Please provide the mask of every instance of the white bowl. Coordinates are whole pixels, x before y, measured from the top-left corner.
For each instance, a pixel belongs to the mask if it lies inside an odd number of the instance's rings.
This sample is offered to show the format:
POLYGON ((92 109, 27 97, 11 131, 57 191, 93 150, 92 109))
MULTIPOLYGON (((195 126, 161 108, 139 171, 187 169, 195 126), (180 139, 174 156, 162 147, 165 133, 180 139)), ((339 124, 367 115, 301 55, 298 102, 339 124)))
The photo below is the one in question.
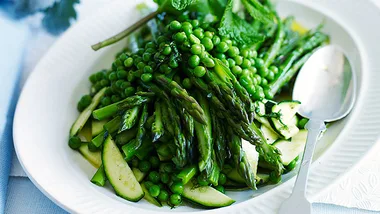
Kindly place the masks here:
MULTIPOLYGON (((82 94, 88 93, 90 84, 87 78, 91 73, 110 66, 115 54, 123 48, 123 42, 97 52, 91 50, 90 45, 121 31, 138 19, 138 15, 134 10, 134 1, 116 0, 100 10, 95 16, 75 25, 62 36, 40 62, 26 83, 19 100, 14 121, 14 139, 17 155, 25 171, 37 187, 51 199, 63 208, 73 213, 128 213, 158 211, 187 212, 203 210, 197 207, 184 206, 171 210, 167 208, 157 208, 143 200, 135 204, 117 197, 110 188, 100 188, 89 182, 95 170, 79 153, 72 150, 67 146, 69 128, 78 115, 75 104, 82 94)), ((314 27, 325 19, 325 30, 331 37, 331 42, 342 47, 352 61, 358 80, 358 98, 353 112, 345 119, 332 125, 319 144, 317 149, 308 187, 308 194, 312 199, 325 190, 363 157, 373 145, 380 131, 380 100, 377 96, 380 89, 376 81, 379 80, 379 73, 375 70, 380 67, 380 61, 374 58, 380 56, 380 50, 377 46, 380 33, 375 24, 380 17, 375 5, 368 1, 344 0, 321 0, 317 1, 287 0, 280 0, 277 8, 282 16, 293 14, 299 22, 308 27, 314 27)), ((203 211, 208 212, 274 213, 281 202, 290 194, 294 179, 295 171, 284 176, 283 183, 276 186, 267 186, 257 191, 229 192, 230 196, 238 201, 233 205, 225 208, 203 211)))

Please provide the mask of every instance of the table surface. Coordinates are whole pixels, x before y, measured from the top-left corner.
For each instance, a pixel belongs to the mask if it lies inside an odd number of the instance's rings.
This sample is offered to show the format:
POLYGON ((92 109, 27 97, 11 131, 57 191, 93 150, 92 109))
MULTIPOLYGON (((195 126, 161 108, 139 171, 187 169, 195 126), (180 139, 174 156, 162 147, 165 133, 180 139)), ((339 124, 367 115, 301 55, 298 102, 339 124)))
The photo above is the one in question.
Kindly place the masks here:
MULTIPOLYGON (((25 175, 16 157, 14 155, 12 166, 11 177, 9 181, 8 192, 8 196, 5 213, 13 214, 24 213, 53 213, 67 213, 51 201, 38 190, 25 175)), ((31 32, 23 64, 23 73, 21 83, 23 84, 39 60, 48 49, 52 45, 57 38, 51 35, 50 35, 40 28, 40 16, 36 15, 25 20, 29 26, 31 32)), ((352 209, 333 205, 317 203, 313 205, 314 214, 329 214, 333 213, 340 214, 360 214, 379 213, 356 209, 352 209)), ((89 15, 95 9, 106 2, 106 0, 81 0, 81 4, 76 7, 78 14, 78 21, 89 15)), ((371 0, 374 1, 380 8, 380 0, 371 0)))

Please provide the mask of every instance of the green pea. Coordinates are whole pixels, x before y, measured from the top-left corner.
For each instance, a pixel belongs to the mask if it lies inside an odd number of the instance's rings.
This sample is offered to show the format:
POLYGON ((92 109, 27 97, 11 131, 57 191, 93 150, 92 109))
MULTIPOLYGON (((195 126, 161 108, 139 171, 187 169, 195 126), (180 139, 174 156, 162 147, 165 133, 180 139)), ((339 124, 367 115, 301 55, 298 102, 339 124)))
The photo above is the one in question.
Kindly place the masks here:
POLYGON ((152 156, 149 158, 149 162, 151 163, 152 168, 158 168, 160 164, 160 161, 158 157, 156 156, 152 156))
POLYGON ((199 27, 200 23, 199 20, 195 19, 191 21, 192 26, 195 28, 199 27))
POLYGON ((183 31, 187 36, 191 35, 193 31, 192 32, 192 28, 188 27, 182 27, 183 31))
POLYGON ((221 60, 223 64, 225 64, 228 68, 229 66, 229 61, 228 63, 227 59, 223 59, 221 60))
POLYGON ((271 71, 275 74, 277 74, 279 70, 278 67, 274 66, 270 66, 269 69, 271 71))
POLYGON ((156 184, 160 182, 160 176, 158 172, 156 171, 151 171, 148 176, 148 180, 149 180, 154 183, 156 184))
POLYGON ((161 190, 157 198, 162 202, 164 202, 168 201, 169 197, 169 194, 166 190, 162 189, 161 190))
POLYGON ((134 72, 133 71, 129 71, 128 74, 127 79, 129 82, 133 82, 136 78, 134 75, 134 72))
POLYGON ((200 175, 197 177, 197 181, 200 186, 207 186, 209 184, 206 177, 204 175, 200 175))
POLYGON ((98 82, 93 86, 96 91, 96 92, 102 89, 103 88, 101 84, 99 83, 101 82, 98 82))
POLYGON ((259 73, 261 77, 266 77, 269 73, 269 69, 264 67, 260 69, 259 68, 259 73))
POLYGON ((120 88, 124 90, 128 87, 132 85, 128 82, 125 81, 121 84, 120 88))
POLYGON ((134 62, 133 58, 129 57, 131 58, 126 58, 128 59, 124 60, 124 66, 127 67, 131 67, 133 64, 133 60, 134 62))
POLYGON ((248 85, 246 88, 247 92, 251 95, 254 95, 256 93, 256 89, 254 84, 250 84, 252 85, 248 85))
POLYGON ((191 23, 187 21, 185 22, 183 22, 182 25, 182 29, 189 28, 189 29, 193 29, 193 27, 191 23))
POLYGON ((229 48, 227 43, 223 42, 220 42, 216 47, 216 51, 221 53, 225 53, 224 52, 228 51, 229 48))
POLYGON ((202 39, 202 43, 207 51, 209 51, 213 49, 214 47, 214 45, 212 41, 209 37, 205 37, 202 39))
POLYGON ((137 65, 137 67, 139 70, 143 70, 146 64, 145 63, 141 61, 141 63, 140 61, 137 65))
POLYGON ((135 92, 135 88, 133 87, 129 87, 125 88, 124 92, 125 96, 129 97, 130 96, 134 94, 135 92))
POLYGON ((225 192, 225 188, 222 186, 219 185, 215 187, 215 189, 224 194, 225 192))
POLYGON ((146 65, 143 70, 144 70, 144 73, 153 73, 153 70, 151 66, 147 65, 146 65))
POLYGON ((224 185, 226 183, 227 179, 226 175, 222 173, 220 173, 218 181, 219 186, 220 185, 224 185))
POLYGON ((226 59, 226 55, 222 53, 217 53, 216 52, 215 57, 221 60, 224 59, 226 59))
POLYGON ((181 23, 175 20, 170 23, 170 28, 172 31, 176 31, 180 30, 182 26, 181 23))
POLYGON ((156 46, 154 42, 150 41, 151 42, 147 42, 145 46, 146 49, 152 48, 152 49, 156 47, 154 46, 156 46))
POLYGON ((242 48, 241 55, 245 58, 250 58, 251 53, 249 52, 251 52, 248 48, 244 48, 243 50, 242 48))
POLYGON ((178 18, 179 21, 182 22, 188 20, 189 18, 188 14, 181 14, 178 18))
POLYGON ((166 74, 172 73, 170 72, 172 71, 171 67, 168 66, 168 64, 162 64, 160 67, 160 72, 166 74))
POLYGON ((255 73, 254 77, 257 81, 257 84, 261 84, 262 78, 260 75, 256 74, 255 73))
POLYGON ((101 86, 104 87, 111 85, 110 84, 109 80, 105 79, 104 79, 100 81, 101 86))
POLYGON ((166 42, 168 39, 166 36, 160 35, 162 36, 158 36, 157 41, 158 44, 166 42))
POLYGON ((205 67, 201 66, 198 66, 194 68, 193 72, 196 77, 203 77, 205 75, 206 71, 205 67))
POLYGON ((255 86, 259 84, 257 78, 251 78, 252 80, 252 84, 255 86))
POLYGON ((215 67, 215 63, 213 59, 208 57, 205 57, 202 61, 205 66, 205 67, 210 68, 211 68, 215 67))
POLYGON ((141 75, 141 80, 144 82, 150 82, 153 78, 152 74, 148 73, 145 73, 141 75))
POLYGON ((134 65, 137 66, 140 62, 144 61, 141 59, 143 58, 139 56, 135 58, 134 61, 134 65))
POLYGON ((199 65, 200 61, 200 57, 197 55, 193 55, 189 58, 188 62, 189 66, 193 68, 194 68, 199 65))
POLYGON ((251 67, 251 63, 250 60, 246 59, 243 59, 243 61, 241 65, 242 68, 247 68, 251 67))
POLYGON ((256 58, 255 60, 255 64, 258 68, 263 67, 264 67, 264 60, 260 58, 256 58))
POLYGON ((149 188, 153 186, 154 184, 154 183, 150 181, 146 181, 144 182, 145 186, 148 190, 149 192, 149 188))
POLYGON ((101 103, 102 104, 105 106, 112 104, 111 103, 111 98, 107 96, 106 96, 102 98, 101 103))
POLYGON ((121 98, 117 95, 112 95, 111 98, 112 102, 115 103, 119 101, 120 101, 121 98))
POLYGON ((254 98, 257 99, 261 99, 265 97, 264 91, 262 87, 258 85, 255 87, 256 91, 254 95, 254 98))
POLYGON ((275 79, 275 75, 273 71, 269 71, 269 72, 266 78, 267 78, 267 80, 271 82, 272 81, 275 79))
POLYGON ((152 56, 152 54, 148 52, 145 52, 142 57, 143 61, 145 62, 149 62, 151 60, 152 56))
POLYGON ((75 150, 79 148, 80 147, 82 142, 81 142, 80 138, 76 136, 71 136, 73 137, 70 137, 68 144, 70 148, 75 150))
POLYGON ((251 67, 248 68, 249 70, 252 74, 256 74, 257 72, 257 71, 256 67, 251 66, 251 67))
POLYGON ((307 124, 308 120, 307 118, 301 118, 303 119, 299 120, 297 126, 301 129, 305 129, 305 125, 307 124))
POLYGON ((170 46, 166 46, 163 50, 162 53, 165 55, 169 55, 172 51, 171 47, 170 46))
POLYGON ((242 75, 239 80, 240 84, 244 87, 247 88, 252 82, 251 78, 248 76, 244 76, 242 75))
POLYGON ((243 63, 243 57, 241 56, 236 56, 234 59, 236 63, 236 65, 240 65, 239 66, 243 63))
POLYGON ((165 184, 169 183, 170 179, 169 174, 165 172, 164 172, 160 174, 160 178, 161 182, 165 184))
POLYGON ((96 73, 95 73, 91 75, 90 75, 89 79, 92 84, 93 82, 93 84, 97 82, 96 73))
POLYGON ((195 29, 193 32, 193 33, 196 37, 200 39, 204 38, 203 28, 202 30, 202 28, 197 28, 199 29, 195 29))
MULTIPOLYGON (((91 104, 92 98, 90 95, 84 95, 84 97, 83 95, 79 101, 77 106, 79 111, 82 111, 91 104)), ((98 84, 98 83, 96 85, 100 85, 101 87, 100 83, 98 84)))
POLYGON ((191 80, 188 78, 184 78, 182 82, 183 87, 186 89, 191 89, 192 85, 191 80))
POLYGON ((116 72, 112 72, 108 75, 108 79, 111 81, 113 81, 117 80, 117 76, 116 72))
POLYGON ((262 78, 261 86, 262 85, 264 87, 268 85, 268 80, 264 78, 262 78))
POLYGON ((154 48, 147 48, 145 51, 145 53, 149 53, 152 54, 156 52, 156 49, 154 48))
POLYGON ((234 66, 234 68, 233 66, 231 70, 234 75, 239 76, 240 76, 242 72, 242 68, 239 66, 234 66))
POLYGON ((194 34, 190 34, 189 36, 189 40, 191 44, 200 44, 201 42, 194 34))
POLYGON ((212 39, 213 39, 214 33, 209 31, 206 31, 204 34, 204 36, 209 38, 212 39))
POLYGON ((170 187, 171 191, 174 193, 181 195, 183 193, 184 189, 184 185, 180 182, 174 182, 170 187))
POLYGON ((151 165, 149 161, 144 160, 139 162, 139 167, 140 171, 145 172, 149 172, 149 171, 151 167, 151 165))
POLYGON ((231 58, 230 58, 227 60, 230 68, 234 67, 236 64, 235 60, 231 58))
POLYGON ((239 55, 240 53, 239 48, 235 46, 231 46, 228 50, 227 53, 228 53, 230 57, 235 57, 239 55))
POLYGON ((170 203, 175 206, 177 206, 181 204, 182 200, 182 199, 181 195, 177 194, 172 194, 170 197, 170 203))
POLYGON ((215 35, 212 39, 212 41, 214 45, 215 46, 216 46, 221 42, 220 37, 219 37, 215 35))
POLYGON ((158 185, 154 185, 149 188, 149 192, 152 197, 157 197, 160 193, 160 187, 158 185))
POLYGON ((120 59, 116 59, 114 62, 118 68, 118 66, 122 66, 123 63, 122 62, 120 59))
POLYGON ((177 68, 179 66, 177 60, 175 59, 171 59, 169 62, 169 66, 172 68, 177 68))
POLYGON ((191 47, 191 53, 192 53, 196 55, 198 55, 202 53, 202 45, 198 44, 193 44, 191 47))
POLYGON ((121 70, 117 71, 117 77, 118 79, 122 79, 127 77, 127 72, 124 70, 121 70))
POLYGON ((208 29, 210 27, 210 23, 206 22, 204 22, 201 24, 201 28, 206 29, 208 29))
POLYGON ((186 34, 183 32, 179 32, 174 35, 174 39, 177 43, 181 43, 180 44, 184 42, 187 38, 186 34))

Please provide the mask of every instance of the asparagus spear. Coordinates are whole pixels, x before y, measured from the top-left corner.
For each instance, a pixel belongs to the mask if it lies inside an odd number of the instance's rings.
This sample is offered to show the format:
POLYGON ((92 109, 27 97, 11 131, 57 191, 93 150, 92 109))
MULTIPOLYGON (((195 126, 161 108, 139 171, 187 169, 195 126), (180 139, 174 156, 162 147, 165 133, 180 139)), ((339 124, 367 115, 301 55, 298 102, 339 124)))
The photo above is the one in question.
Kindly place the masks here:
POLYGON ((98 168, 98 169, 94 175, 91 180, 91 182, 99 186, 104 186, 107 179, 105 174, 103 164, 98 168))
POLYGON ((206 124, 202 124, 197 121, 195 121, 195 131, 198 141, 198 147, 200 158, 198 165, 200 171, 206 170, 206 173, 210 171, 211 171, 212 165, 211 157, 212 145, 212 130, 211 119, 208 102, 207 101, 204 97, 199 94, 201 93, 196 93, 197 100, 199 100, 200 104, 202 107, 205 115, 207 119, 206 124))
POLYGON ((136 142, 134 149, 135 150, 139 149, 141 147, 146 130, 144 126, 147 120, 148 116, 148 108, 147 104, 144 104, 137 128, 136 142))
POLYGON ((212 119, 212 124, 213 142, 213 147, 215 151, 215 158, 217 163, 220 168, 223 168, 225 160, 227 159, 227 156, 226 139, 224 138, 225 134, 223 128, 223 126, 221 125, 214 108, 210 108, 210 112, 212 119))
POLYGON ((151 128, 152 134, 153 142, 157 141, 164 133, 164 128, 162 120, 162 116, 161 107, 162 109, 160 102, 156 101, 154 105, 154 121, 151 128))
POLYGON ((256 188, 256 180, 254 174, 250 165, 248 161, 245 153, 242 147, 242 142, 240 137, 231 133, 232 134, 228 144, 232 155, 233 160, 236 166, 239 173, 244 179, 246 183, 251 189, 255 190, 256 188))
POLYGON ((148 97, 144 97, 136 95, 132 96, 120 101, 96 110, 92 112, 92 114, 95 119, 102 120, 110 117, 114 115, 123 110, 138 106, 151 100, 152 99, 148 97))

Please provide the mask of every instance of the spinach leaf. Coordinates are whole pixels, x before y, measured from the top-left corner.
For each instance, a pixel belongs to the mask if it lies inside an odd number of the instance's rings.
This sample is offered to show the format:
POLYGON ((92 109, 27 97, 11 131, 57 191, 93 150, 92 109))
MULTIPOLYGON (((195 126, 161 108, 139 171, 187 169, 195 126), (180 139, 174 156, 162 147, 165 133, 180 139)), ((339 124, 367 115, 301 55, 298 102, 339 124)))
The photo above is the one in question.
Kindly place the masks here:
POLYGON ((265 7, 259 2, 256 0, 241 0, 245 8, 252 17, 253 18, 265 24, 274 24, 274 18, 272 13, 265 7))
POLYGON ((233 4, 233 0, 229 0, 221 20, 219 28, 219 32, 222 36, 226 36, 237 41, 241 45, 251 45, 264 40, 264 36, 258 33, 256 29, 250 24, 240 17, 234 13, 232 11, 233 4))

